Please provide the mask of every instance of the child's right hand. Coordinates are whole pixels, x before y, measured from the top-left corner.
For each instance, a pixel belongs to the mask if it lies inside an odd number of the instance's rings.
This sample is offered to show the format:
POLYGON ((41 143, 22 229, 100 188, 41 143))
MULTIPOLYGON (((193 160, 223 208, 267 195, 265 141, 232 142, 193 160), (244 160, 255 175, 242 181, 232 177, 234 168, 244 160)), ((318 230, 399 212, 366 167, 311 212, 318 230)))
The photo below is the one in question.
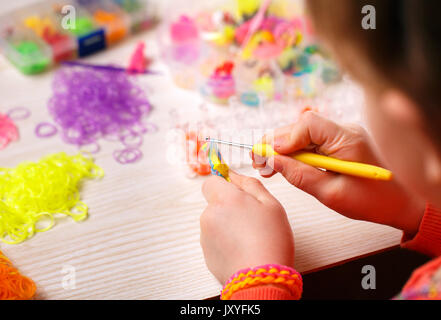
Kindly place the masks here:
MULTIPOLYGON (((388 225, 404 231, 409 236, 416 234, 425 209, 425 202, 404 190, 395 180, 388 182, 371 180, 322 171, 285 156, 276 156, 266 160, 253 155, 253 167, 259 169, 262 176, 269 177, 280 172, 290 183, 315 197, 326 206, 350 218, 388 225)), ((281 154, 290 154, 302 150, 312 150, 318 153, 344 160, 360 162, 380 166, 381 164, 375 153, 368 134, 364 129, 358 126, 341 126, 312 112, 306 112, 296 124, 275 130, 274 135, 264 137, 262 143, 273 144, 275 151, 281 154)))

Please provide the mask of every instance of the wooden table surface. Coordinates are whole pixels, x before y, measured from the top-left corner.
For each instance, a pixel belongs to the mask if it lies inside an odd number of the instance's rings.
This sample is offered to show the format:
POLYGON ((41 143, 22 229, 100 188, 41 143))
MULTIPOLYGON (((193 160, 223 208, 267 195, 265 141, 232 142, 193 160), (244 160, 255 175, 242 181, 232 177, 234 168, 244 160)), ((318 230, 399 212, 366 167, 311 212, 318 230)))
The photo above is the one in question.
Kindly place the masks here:
MULTIPOLYGON (((221 287, 206 268, 199 242, 199 217, 205 206, 201 191, 202 178, 188 179, 180 168, 168 164, 164 151, 170 126, 169 112, 172 108, 192 106, 201 102, 198 94, 175 88, 164 66, 160 61, 155 63, 153 69, 163 71, 165 76, 144 78, 142 82, 149 90, 154 109, 150 120, 159 126, 159 131, 145 136, 143 147, 144 159, 135 165, 122 166, 114 160, 112 154, 117 146, 111 142, 101 143, 103 149, 96 157, 96 162, 105 170, 105 179, 86 182, 81 193, 83 199, 90 207, 89 218, 79 224, 68 218, 57 220, 56 226, 48 232, 39 234, 19 245, 0 244, 0 248, 24 274, 34 279, 38 287, 38 298, 45 299, 201 299, 218 295, 221 287), (63 268, 75 268, 76 289, 63 289, 63 268)), ((296 239, 296 268, 302 273, 397 245, 402 232, 386 227, 347 219, 326 208, 313 198, 289 185, 278 176, 264 182, 265 186, 281 201, 288 213, 296 239)), ((64 144, 58 136, 44 140, 36 138, 34 131, 36 124, 48 119, 47 102, 50 96, 53 72, 31 77, 21 75, 4 59, 0 56, 0 113, 19 105, 32 110, 32 117, 18 123, 21 139, 0 152, 0 167, 12 167, 25 160, 37 161, 44 155, 64 151, 74 154, 78 152, 77 148, 64 144)), ((154 32, 139 35, 110 50, 93 56, 85 61, 125 64, 136 43, 141 40, 146 41, 149 55, 157 56, 154 32)), ((249 166, 243 166, 239 172, 257 176, 249 166)))

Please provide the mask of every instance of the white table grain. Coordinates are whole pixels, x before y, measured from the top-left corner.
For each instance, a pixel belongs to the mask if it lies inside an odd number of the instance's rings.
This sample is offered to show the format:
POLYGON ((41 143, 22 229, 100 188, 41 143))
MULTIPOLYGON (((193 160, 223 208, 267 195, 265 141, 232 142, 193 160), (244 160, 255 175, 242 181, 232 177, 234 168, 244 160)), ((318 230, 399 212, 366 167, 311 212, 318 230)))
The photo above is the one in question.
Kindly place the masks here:
MULTIPOLYGON (((96 161, 105 171, 105 179, 86 182, 81 193, 83 200, 90 206, 89 219, 77 224, 69 218, 58 220, 55 227, 47 232, 39 234, 19 245, 0 244, 0 248, 24 274, 32 278, 38 286, 38 299, 201 299, 218 295, 221 287, 206 268, 199 242, 199 217, 205 206, 201 191, 202 178, 188 180, 181 171, 166 163, 163 151, 169 126, 169 110, 177 106, 186 107, 200 102, 197 94, 177 89, 167 76, 146 78, 143 83, 151 89, 150 97, 155 108, 150 119, 160 127, 158 133, 146 135, 143 146, 144 158, 139 164, 123 166, 115 162, 111 153, 117 146, 111 143, 102 143, 103 149, 96 157, 96 161), (74 289, 63 289, 63 268, 74 267, 76 284, 74 289)), ((281 201, 288 213, 296 238, 296 268, 302 273, 397 245, 402 233, 391 228, 347 219, 326 208, 313 198, 287 184, 279 177, 264 181, 265 186, 281 201)), ((64 151, 74 154, 77 149, 62 142, 59 137, 44 140, 36 138, 34 131, 35 125, 48 118, 47 101, 51 94, 51 83, 53 72, 31 77, 21 75, 4 59, 0 56, 0 113, 17 106, 29 108, 33 114, 28 120, 18 122, 21 139, 0 152, 0 167, 10 167, 27 160, 37 161, 44 155, 64 151)), ((157 55, 154 32, 139 35, 110 50, 91 57, 87 61, 125 64, 135 44, 140 40, 146 41, 150 55, 157 55)), ((256 176, 251 168, 242 168, 240 172, 256 176)), ((162 63, 156 62, 153 69, 166 70, 162 63)), ((1 3, 0 12, 6 10, 7 4, 1 3)))

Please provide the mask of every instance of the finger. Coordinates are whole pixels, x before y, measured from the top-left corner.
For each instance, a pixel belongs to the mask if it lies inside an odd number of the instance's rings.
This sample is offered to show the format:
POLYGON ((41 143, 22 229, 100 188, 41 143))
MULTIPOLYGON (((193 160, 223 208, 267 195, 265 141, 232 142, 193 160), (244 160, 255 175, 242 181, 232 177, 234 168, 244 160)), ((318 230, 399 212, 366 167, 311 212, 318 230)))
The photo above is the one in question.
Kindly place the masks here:
POLYGON ((277 174, 277 172, 273 170, 271 174, 267 175, 269 174, 264 173, 260 173, 261 176, 266 179, 272 178, 273 176, 277 174))
POLYGON ((254 169, 258 170, 260 175, 265 178, 269 178, 278 173, 268 166, 266 162, 267 158, 262 157, 258 155, 256 155, 251 152, 250 151, 250 155, 253 160, 253 161, 252 165, 254 169))
POLYGON ((277 137, 282 137, 286 135, 289 135, 293 129, 294 125, 295 124, 290 124, 292 125, 289 125, 272 130, 272 132, 265 134, 259 142, 259 143, 263 144, 267 144, 274 145, 274 142, 277 137))
POLYGON ((261 165, 254 162, 253 161, 252 166, 253 168, 257 170, 258 170, 262 169, 266 167, 266 163, 261 165))
POLYGON ((297 123, 291 126, 291 131, 287 132, 288 128, 284 128, 279 131, 276 131, 273 144, 275 150, 282 154, 290 154, 300 150, 308 149, 312 146, 316 146, 318 151, 323 154, 327 155, 332 153, 332 148, 343 138, 344 132, 343 128, 330 120, 324 118, 313 112, 306 112, 297 123))
POLYGON ((335 180, 336 174, 330 172, 326 172, 305 164, 286 156, 275 156, 268 159, 268 164, 273 170, 282 174, 288 182, 300 189, 310 194, 319 199, 321 199, 328 186, 335 180))
POLYGON ((260 181, 254 178, 240 175, 230 170, 230 178, 233 184, 237 186, 240 189, 249 194, 258 200, 263 203, 267 203, 275 198, 271 194, 263 185, 260 181))
POLYGON ((277 174, 272 168, 267 165, 267 159, 257 155, 255 155, 251 152, 250 151, 250 156, 251 156, 253 160, 256 159, 257 161, 253 161, 252 165, 254 169, 258 170, 260 175, 265 178, 269 178, 277 174))
POLYGON ((202 188, 202 192, 204 197, 209 204, 213 203, 217 203, 226 197, 226 195, 230 193, 232 185, 223 178, 216 176, 212 176, 203 183, 202 188))
POLYGON ((265 178, 269 178, 276 174, 277 172, 274 171, 270 166, 266 166, 266 167, 259 170, 259 174, 263 177, 265 178))
POLYGON ((256 169, 262 169, 266 167, 267 166, 266 164, 267 158, 262 157, 251 152, 250 154, 252 159, 253 159, 253 168, 256 169))

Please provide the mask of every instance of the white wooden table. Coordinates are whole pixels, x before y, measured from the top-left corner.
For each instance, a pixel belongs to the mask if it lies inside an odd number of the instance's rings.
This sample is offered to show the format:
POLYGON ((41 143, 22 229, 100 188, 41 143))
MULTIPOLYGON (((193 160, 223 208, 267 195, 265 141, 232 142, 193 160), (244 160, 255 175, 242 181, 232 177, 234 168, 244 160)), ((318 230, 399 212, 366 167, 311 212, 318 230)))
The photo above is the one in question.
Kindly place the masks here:
MULTIPOLYGON (((0 248, 24 274, 34 279, 38 287, 38 299, 202 299, 218 295, 221 287, 206 268, 199 242, 199 217, 205 206, 201 191, 202 178, 188 180, 181 170, 167 164, 163 151, 169 126, 169 110, 177 106, 184 108, 200 102, 198 94, 177 89, 168 77, 146 77, 145 84, 154 90, 150 96, 154 106, 151 121, 159 126, 158 133, 146 135, 143 146, 144 158, 137 164, 125 166, 116 163, 112 155, 116 145, 111 143, 102 143, 102 150, 95 158, 106 174, 103 180, 88 181, 81 192, 83 200, 90 206, 89 219, 77 224, 69 218, 58 220, 53 230, 39 234, 19 245, 0 244, 0 248), (63 268, 75 268, 75 289, 63 289, 63 268)), ((302 273, 397 245, 402 232, 387 227, 349 220, 326 208, 314 199, 289 185, 280 176, 263 182, 286 208, 296 238, 296 268, 302 273)), ((51 94, 51 83, 53 72, 31 77, 21 75, 1 57, 0 62, 0 113, 19 105, 28 108, 34 113, 28 120, 17 122, 20 130, 20 141, 12 144, 0 153, 0 167, 14 166, 25 160, 37 161, 44 155, 64 151, 74 154, 79 151, 74 147, 64 144, 59 137, 43 140, 34 135, 35 124, 48 119, 47 101, 51 94)), ((86 60, 98 63, 125 63, 138 40, 146 41, 150 55, 157 55, 154 32, 139 35, 108 51, 96 55, 86 60)), ((241 173, 257 176, 250 167, 240 169, 241 173)), ((166 70, 162 63, 156 62, 152 69, 166 70)), ((5 10, 7 5, 2 3, 0 11, 5 10)))

